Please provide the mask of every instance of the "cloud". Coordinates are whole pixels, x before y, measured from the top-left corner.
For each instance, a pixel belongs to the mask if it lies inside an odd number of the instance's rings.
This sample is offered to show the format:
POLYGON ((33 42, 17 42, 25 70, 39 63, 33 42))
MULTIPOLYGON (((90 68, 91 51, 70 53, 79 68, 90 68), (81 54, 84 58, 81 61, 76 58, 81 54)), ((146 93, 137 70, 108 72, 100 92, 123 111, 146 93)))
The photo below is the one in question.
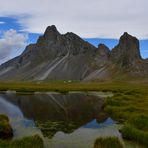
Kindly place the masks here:
POLYGON ((19 50, 25 47, 27 43, 27 35, 25 34, 19 33, 15 30, 11 29, 9 30, 8 30, 4 32, 3 33, 1 38, 0 39, 0 63, 9 59, 9 58, 14 51, 17 52, 17 50, 19 50))
POLYGON ((63 33, 70 31, 74 32, 81 36, 86 38, 91 37, 116 38, 117 38, 126 31, 140 38, 148 38, 147 30, 148 22, 147 15, 148 17, 148 10, 147 8, 148 4, 148 0, 88 0, 27 0, 23 1, 17 0, 9 1, 11 0, 0 0, 1 7, 0 12, 0 16, 9 16, 18 18, 18 23, 22 26, 23 30, 33 33, 43 33, 46 27, 49 25, 55 24, 59 30, 63 33))
POLYGON ((3 24, 5 24, 5 22, 0 21, 0 25, 3 24))

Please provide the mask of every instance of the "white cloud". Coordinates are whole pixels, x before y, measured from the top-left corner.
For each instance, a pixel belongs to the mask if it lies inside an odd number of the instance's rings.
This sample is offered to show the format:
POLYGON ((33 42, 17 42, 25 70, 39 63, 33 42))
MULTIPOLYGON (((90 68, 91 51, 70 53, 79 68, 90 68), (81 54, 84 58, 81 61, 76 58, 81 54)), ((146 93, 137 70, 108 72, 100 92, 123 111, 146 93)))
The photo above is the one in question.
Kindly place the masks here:
POLYGON ((19 50, 25 47, 27 43, 27 36, 26 34, 22 34, 15 31, 17 30, 10 29, 10 30, 3 32, 2 37, 0 39, 0 63, 5 61, 8 60, 13 52, 19 52, 16 50, 19 50))
POLYGON ((13 16, 18 17, 18 21, 23 27, 25 31, 36 33, 43 33, 46 27, 49 25, 55 24, 59 30, 63 33, 68 32, 66 31, 71 31, 76 33, 82 37, 99 37, 118 38, 125 31, 136 36, 140 38, 148 38, 147 28, 148 24, 148 20, 147 18, 148 14, 148 10, 147 8, 148 4, 148 0, 27 0, 23 1, 17 0, 0 0, 1 9, 0 10, 0 16, 13 16))
POLYGON ((5 24, 5 22, 0 21, 0 25, 3 24, 5 24))

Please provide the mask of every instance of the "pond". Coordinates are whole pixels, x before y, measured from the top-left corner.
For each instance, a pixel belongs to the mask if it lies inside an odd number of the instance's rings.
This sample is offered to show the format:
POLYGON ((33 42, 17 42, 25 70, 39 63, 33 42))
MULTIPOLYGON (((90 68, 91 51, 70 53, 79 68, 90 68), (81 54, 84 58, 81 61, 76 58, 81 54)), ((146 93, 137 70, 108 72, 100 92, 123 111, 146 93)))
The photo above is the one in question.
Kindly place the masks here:
POLYGON ((112 95, 111 93, 93 92, 74 92, 65 94, 61 94, 52 92, 44 93, 36 93, 27 95, 23 94, 19 95, 14 92, 9 92, 0 95, 0 114, 6 114, 10 118, 10 122, 12 126, 14 134, 14 139, 32 135, 39 134, 43 139, 46 147, 61 148, 78 148, 82 147, 88 148, 93 147, 96 138, 100 137, 109 136, 116 136, 122 138, 118 130, 118 126, 116 122, 106 115, 102 113, 102 107, 104 103, 105 97, 112 95))

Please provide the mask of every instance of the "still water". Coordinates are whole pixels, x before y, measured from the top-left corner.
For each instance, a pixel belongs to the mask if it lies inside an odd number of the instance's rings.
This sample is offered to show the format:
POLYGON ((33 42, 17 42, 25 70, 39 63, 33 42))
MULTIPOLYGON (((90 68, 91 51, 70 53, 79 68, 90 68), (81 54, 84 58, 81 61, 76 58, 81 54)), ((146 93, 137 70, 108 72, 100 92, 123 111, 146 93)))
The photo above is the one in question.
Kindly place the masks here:
POLYGON ((37 93, 29 95, 19 95, 15 93, 9 92, 8 93, 0 95, 0 114, 6 114, 10 118, 10 122, 12 126, 14 134, 14 139, 32 135, 39 134, 43 139, 46 147, 57 148, 89 148, 93 147, 96 138, 100 137, 109 136, 116 136, 121 138, 116 122, 106 115, 102 114, 102 108, 104 101, 105 97, 110 96, 110 93, 97 93, 93 92, 89 93, 78 92, 65 94, 51 93, 37 93))

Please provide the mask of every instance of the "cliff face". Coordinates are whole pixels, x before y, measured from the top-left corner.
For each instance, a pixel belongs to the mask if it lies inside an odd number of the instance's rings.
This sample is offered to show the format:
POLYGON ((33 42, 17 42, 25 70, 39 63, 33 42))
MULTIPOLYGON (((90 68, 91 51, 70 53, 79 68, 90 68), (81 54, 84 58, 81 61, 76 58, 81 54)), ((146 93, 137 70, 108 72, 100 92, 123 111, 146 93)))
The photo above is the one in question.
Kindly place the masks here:
POLYGON ((57 30, 55 26, 49 26, 43 35, 39 37, 36 44, 31 44, 27 46, 23 53, 19 56, 5 63, 0 66, 0 81, 12 80, 15 81, 37 81, 60 80, 87 80, 85 81, 96 79, 110 79, 117 75, 120 70, 120 74, 125 72, 128 73, 137 74, 141 76, 148 74, 148 64, 147 60, 143 60, 140 55, 139 44, 139 40, 125 32, 121 37, 119 43, 115 48, 110 51, 109 48, 102 44, 100 44, 97 48, 85 41, 75 34, 73 33, 60 34, 57 30), (130 73, 129 69, 132 71, 130 73))
POLYGON ((136 62, 137 61, 142 59, 140 55, 139 43, 138 39, 132 36, 127 33, 124 33, 121 37, 119 41, 119 43, 116 47, 112 49, 111 56, 112 61, 117 64, 122 68, 127 68, 133 66, 135 66, 136 62))
POLYGON ((148 77, 147 75, 148 73, 148 63, 143 59, 142 58, 140 54, 139 40, 135 37, 132 36, 125 32, 120 38, 119 43, 116 47, 112 49, 110 58, 114 65, 116 65, 116 66, 120 72, 121 75, 125 73, 126 73, 126 75, 130 77, 130 76, 143 77, 148 77))

